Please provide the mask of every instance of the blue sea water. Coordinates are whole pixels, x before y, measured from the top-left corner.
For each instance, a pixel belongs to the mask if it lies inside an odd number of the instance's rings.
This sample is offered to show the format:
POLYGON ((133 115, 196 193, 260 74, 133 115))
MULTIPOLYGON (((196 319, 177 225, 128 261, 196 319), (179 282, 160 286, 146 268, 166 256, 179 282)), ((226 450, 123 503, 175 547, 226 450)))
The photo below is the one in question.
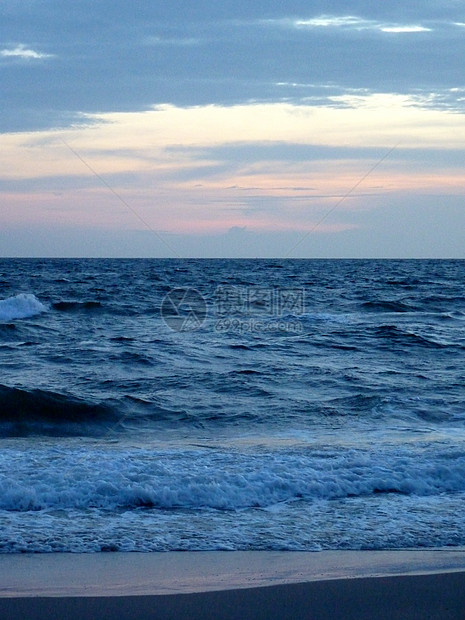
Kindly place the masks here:
POLYGON ((225 549, 379 549, 465 545, 465 260, 64 260, 2 259, 0 263, 0 547, 3 553, 196 550, 225 549))

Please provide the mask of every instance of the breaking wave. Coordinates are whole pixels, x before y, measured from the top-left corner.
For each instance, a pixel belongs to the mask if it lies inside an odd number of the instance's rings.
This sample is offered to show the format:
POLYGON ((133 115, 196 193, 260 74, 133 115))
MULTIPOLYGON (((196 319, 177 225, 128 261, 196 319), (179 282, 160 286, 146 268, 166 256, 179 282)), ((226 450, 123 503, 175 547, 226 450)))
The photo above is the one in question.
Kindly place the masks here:
POLYGON ((137 455, 110 450, 91 455, 74 451, 55 451, 52 459, 45 461, 42 454, 40 469, 30 469, 33 455, 9 454, 15 472, 10 476, 5 473, 0 480, 0 509, 8 511, 36 511, 50 509, 83 509, 94 508, 108 510, 146 508, 170 510, 177 509, 209 509, 224 511, 267 508, 281 503, 329 501, 383 494, 394 494, 424 497, 465 491, 465 457, 445 452, 426 455, 410 455, 403 451, 375 455, 356 450, 336 453, 278 453, 271 455, 226 454, 216 450, 179 452, 139 450, 137 455))
POLYGON ((0 321, 8 321, 25 318, 29 318, 42 313, 47 312, 48 308, 43 304, 32 294, 26 294, 22 293, 15 296, 0 301, 0 321))

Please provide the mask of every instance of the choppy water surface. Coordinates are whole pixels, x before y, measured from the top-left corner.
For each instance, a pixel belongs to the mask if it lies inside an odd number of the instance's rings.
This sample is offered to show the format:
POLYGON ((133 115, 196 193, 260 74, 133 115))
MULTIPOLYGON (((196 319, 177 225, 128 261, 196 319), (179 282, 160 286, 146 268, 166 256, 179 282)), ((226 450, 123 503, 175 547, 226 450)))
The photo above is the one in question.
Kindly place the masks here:
POLYGON ((0 260, 0 552, 97 551, 111 550, 392 548, 465 544, 463 505, 465 497, 465 261, 191 260, 4 260, 0 260))

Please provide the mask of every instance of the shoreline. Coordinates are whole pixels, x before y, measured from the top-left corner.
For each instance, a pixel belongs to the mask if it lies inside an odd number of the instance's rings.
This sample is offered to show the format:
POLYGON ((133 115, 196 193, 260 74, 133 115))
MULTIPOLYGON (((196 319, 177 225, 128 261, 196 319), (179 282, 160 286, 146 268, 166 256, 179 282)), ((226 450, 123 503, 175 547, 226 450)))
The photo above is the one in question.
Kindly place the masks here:
POLYGON ((271 551, 133 553, 0 555, 0 617, 10 620, 41 620, 66 617, 70 619, 97 618, 177 619, 188 618, 226 620, 307 618, 325 620, 419 618, 462 618, 465 608, 465 548, 446 549, 373 551, 275 552, 271 551))
POLYGON ((228 590, 333 580, 451 573, 465 571, 465 547, 443 549, 445 548, 366 551, 338 550, 314 552, 288 551, 209 551, 144 553, 128 552, 25 554, 0 554, 0 598, 22 597, 103 596, 166 595, 228 590))

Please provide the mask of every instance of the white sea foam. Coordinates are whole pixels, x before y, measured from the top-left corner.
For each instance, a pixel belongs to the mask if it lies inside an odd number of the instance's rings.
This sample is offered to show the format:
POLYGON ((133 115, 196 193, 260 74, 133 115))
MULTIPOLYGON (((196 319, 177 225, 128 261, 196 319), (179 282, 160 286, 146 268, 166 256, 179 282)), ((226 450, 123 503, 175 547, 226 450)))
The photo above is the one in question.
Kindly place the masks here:
POLYGON ((394 493, 419 496, 433 496, 445 493, 465 492, 465 456, 450 458, 446 455, 437 454, 434 458, 394 453, 381 455, 350 450, 339 453, 310 455, 304 453, 264 455, 229 454, 214 451, 177 453, 140 451, 133 453, 102 452, 97 454, 59 453, 35 455, 9 452, 0 458, 0 510, 17 511, 96 508, 110 510, 143 506, 165 509, 180 508, 198 510, 208 509, 225 510, 263 509, 284 502, 297 501, 309 502, 394 493), (34 458, 34 468, 29 460, 34 458))
POLYGON ((185 452, 133 450, 113 446, 101 447, 94 451, 48 445, 45 449, 5 449, 0 459, 0 553, 27 551, 42 552, 65 551, 98 552, 102 550, 144 551, 235 549, 275 549, 304 550, 356 548, 378 549, 423 546, 463 545, 465 540, 463 509, 465 482, 465 456, 435 450, 429 453, 388 450, 377 453, 353 450, 309 452, 305 450, 271 454, 225 453, 221 451, 190 450, 185 452))
POLYGON ((31 317, 47 311, 47 307, 43 304, 32 294, 26 294, 22 293, 15 296, 0 301, 0 321, 10 321, 12 320, 31 317))

